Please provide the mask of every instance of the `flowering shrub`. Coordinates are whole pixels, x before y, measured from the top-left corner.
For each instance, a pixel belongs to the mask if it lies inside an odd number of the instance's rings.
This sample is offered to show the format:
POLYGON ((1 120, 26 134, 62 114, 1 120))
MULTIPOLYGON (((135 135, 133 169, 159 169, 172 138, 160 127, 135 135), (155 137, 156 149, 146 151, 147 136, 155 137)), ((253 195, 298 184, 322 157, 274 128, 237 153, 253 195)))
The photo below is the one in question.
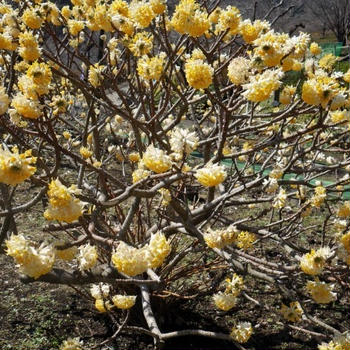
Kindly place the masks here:
MULTIPOLYGON (((342 328, 338 329, 316 316, 323 303, 332 306, 344 301, 344 292, 350 288, 346 276, 350 262, 349 201, 349 172, 350 70, 344 74, 335 70, 337 59, 331 55, 322 56, 320 47, 305 32, 293 37, 273 30, 267 21, 243 19, 237 7, 202 6, 194 0, 180 0, 172 14, 162 0, 123 1, 75 0, 60 9, 53 3, 39 1, 0 4, 0 131, 2 135, 0 154, 1 217, 3 221, 0 238, 19 269, 23 280, 73 285, 88 290, 97 310, 112 315, 114 321, 124 318, 117 332, 143 332, 154 337, 157 346, 171 337, 186 335, 202 335, 244 343, 254 336, 255 325, 247 320, 235 320, 233 328, 225 334, 198 330, 162 332, 152 297, 190 297, 194 274, 203 274, 195 296, 211 294, 211 307, 226 312, 240 308, 242 298, 264 309, 255 290, 268 284, 277 291, 275 314, 287 325, 307 334, 331 341, 320 345, 320 349, 347 349, 350 341, 342 328), (17 213, 31 212, 40 200, 49 204, 42 212, 47 224, 36 228, 43 238, 41 242, 24 237, 16 228, 17 213), (134 327, 129 314, 139 304, 148 326, 134 327), (214 283, 212 279, 219 264, 231 278, 214 283), (301 78, 296 85, 287 85, 285 79, 289 71, 298 71, 301 78), (27 183, 36 188, 35 195, 22 202, 20 194, 28 189, 27 183), (271 107, 275 91, 280 91, 278 107, 271 107)), ((73 334, 60 349, 79 349, 84 346, 73 334)))

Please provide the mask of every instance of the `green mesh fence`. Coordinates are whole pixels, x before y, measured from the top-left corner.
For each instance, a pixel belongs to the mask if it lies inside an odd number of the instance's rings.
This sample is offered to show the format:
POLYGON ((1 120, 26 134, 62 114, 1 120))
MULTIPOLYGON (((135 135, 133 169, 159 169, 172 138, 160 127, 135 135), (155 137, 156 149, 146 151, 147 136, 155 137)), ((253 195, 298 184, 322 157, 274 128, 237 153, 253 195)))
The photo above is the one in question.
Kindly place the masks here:
POLYGON ((322 49, 322 54, 326 54, 331 53, 336 56, 340 56, 342 53, 342 48, 343 44, 340 42, 331 42, 329 43, 323 43, 319 44, 322 49))

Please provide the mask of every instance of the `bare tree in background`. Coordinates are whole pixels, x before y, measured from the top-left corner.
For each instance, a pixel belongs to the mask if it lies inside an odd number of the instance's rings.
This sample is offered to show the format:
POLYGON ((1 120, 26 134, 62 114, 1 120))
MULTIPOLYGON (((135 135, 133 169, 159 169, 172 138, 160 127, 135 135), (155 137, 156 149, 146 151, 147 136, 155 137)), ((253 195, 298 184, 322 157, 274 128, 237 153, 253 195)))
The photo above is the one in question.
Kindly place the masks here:
POLYGON ((311 0, 307 2, 307 5, 312 12, 319 21, 326 26, 326 28, 332 31, 336 37, 338 42, 341 42, 346 45, 349 41, 350 29, 350 8, 348 0, 311 0))
POLYGON ((239 7, 244 15, 252 19, 268 20, 276 29, 288 31, 291 36, 299 27, 304 27, 304 23, 299 19, 302 15, 304 9, 304 5, 303 1, 297 0, 267 0, 263 1, 253 0, 237 0, 235 6, 239 7), (281 21, 282 17, 284 21, 281 21))

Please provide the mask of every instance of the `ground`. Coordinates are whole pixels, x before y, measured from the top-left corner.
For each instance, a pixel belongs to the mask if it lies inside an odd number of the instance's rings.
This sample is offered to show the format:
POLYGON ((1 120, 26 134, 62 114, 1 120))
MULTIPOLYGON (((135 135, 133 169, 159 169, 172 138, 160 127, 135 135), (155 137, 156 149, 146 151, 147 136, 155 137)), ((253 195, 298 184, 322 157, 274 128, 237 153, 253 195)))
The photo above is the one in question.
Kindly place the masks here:
MULTIPOLYGON (((0 289, 2 293, 0 307, 0 350, 57 350, 62 342, 69 337, 80 337, 84 342, 84 349, 119 350, 153 349, 153 339, 144 335, 123 333, 111 342, 101 347, 97 345, 114 334, 115 329, 108 315, 97 312, 92 301, 83 298, 74 288, 38 282, 27 284, 22 283, 12 258, 0 253, 0 289)), ((239 305, 228 312, 218 311, 213 304, 211 291, 193 299, 182 299, 153 297, 152 303, 159 322, 160 329, 164 332, 185 329, 202 329, 228 334, 236 321, 250 321, 254 326, 254 335, 244 347, 248 350, 316 350, 318 342, 303 333, 290 329, 283 321, 281 316, 274 311, 282 305, 280 298, 275 288, 246 276, 245 281, 248 294, 262 303, 264 308, 258 306, 244 298, 240 298, 239 305)), ((315 308, 315 304, 310 301, 308 305, 309 312, 339 329, 349 329, 349 323, 347 319, 349 299, 347 294, 343 294, 336 304, 315 308)), ((234 343, 201 337, 183 337, 167 340, 163 350, 235 350, 234 343)), ((18 213, 18 231, 38 241, 42 240, 42 233, 40 229, 45 223, 42 214, 44 209, 42 203, 38 203, 30 212, 18 213)), ((139 299, 131 315, 132 325, 145 326, 139 299)), ((208 274, 192 276, 189 281, 195 285, 201 279, 208 279, 208 274)), ((26 196, 34 195, 37 189, 28 187, 22 194, 26 196)), ((221 268, 212 272, 218 273, 220 281, 228 274, 221 268)), ((88 296, 89 285, 83 288, 88 296)), ((315 327, 314 331, 322 333, 322 329, 315 327)))

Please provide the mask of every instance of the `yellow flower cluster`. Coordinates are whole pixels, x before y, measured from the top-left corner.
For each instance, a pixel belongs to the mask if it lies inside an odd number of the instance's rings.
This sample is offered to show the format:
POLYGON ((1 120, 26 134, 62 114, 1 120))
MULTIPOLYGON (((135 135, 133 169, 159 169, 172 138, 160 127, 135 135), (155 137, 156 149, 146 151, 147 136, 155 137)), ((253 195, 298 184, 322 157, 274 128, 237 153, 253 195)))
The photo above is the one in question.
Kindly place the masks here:
POLYGON ((320 59, 318 64, 319 66, 320 67, 326 70, 331 70, 336 63, 338 58, 331 53, 330 53, 324 56, 320 59))
POLYGON ((84 159, 87 159, 91 157, 93 153, 88 147, 81 146, 79 151, 81 155, 84 159))
POLYGON ((241 19, 240 11, 235 7, 233 6, 228 6, 226 9, 221 11, 218 18, 218 22, 215 29, 215 33, 220 33, 220 32, 228 30, 228 37, 238 33, 241 19))
POLYGON ((130 41, 128 47, 134 56, 138 57, 140 56, 147 55, 152 50, 153 44, 153 35, 147 32, 139 32, 134 35, 130 41))
POLYGON ((129 309, 135 305, 136 300, 136 296, 114 295, 112 298, 113 303, 117 308, 122 309, 129 309))
POLYGON ((318 185, 320 186, 315 187, 314 191, 315 193, 313 197, 311 198, 311 202, 313 206, 319 208, 324 202, 327 196, 326 191, 326 190, 322 185, 318 185))
POLYGON ((171 249, 170 244, 162 233, 158 232, 152 236, 149 244, 141 248, 134 248, 121 241, 112 255, 112 261, 117 270, 130 276, 135 276, 144 272, 149 268, 155 268, 161 266, 171 249))
POLYGON ((56 258, 59 259, 67 261, 69 261, 73 260, 76 256, 78 252, 78 248, 75 246, 70 247, 65 249, 59 249, 58 250, 59 246, 56 246, 56 258))
POLYGON ((170 157, 162 150, 154 147, 153 145, 150 145, 146 150, 143 156, 142 161, 143 159, 143 164, 149 169, 157 173, 161 173, 165 172, 171 168, 172 164, 170 157))
POLYGON ((310 52, 311 54, 316 56, 320 54, 322 51, 321 47, 315 42, 312 42, 310 45, 310 52))
POLYGON ((252 247, 252 246, 256 239, 255 235, 253 233, 246 231, 241 231, 238 235, 235 243, 237 247, 243 249, 243 250, 247 250, 252 247))
POLYGON ((187 155, 197 149, 199 140, 198 137, 195 132, 190 132, 188 129, 177 127, 171 131, 171 135, 170 140, 169 140, 172 151, 173 151, 181 156, 185 153, 187 155))
POLYGON ((152 20, 156 17, 157 13, 156 14, 153 10, 154 7, 156 10, 156 6, 152 7, 150 3, 146 1, 142 0, 133 0, 130 4, 130 9, 129 7, 130 15, 130 16, 136 23, 140 28, 144 28, 149 26, 152 20))
POLYGON ((241 322, 236 325, 236 326, 232 328, 230 335, 233 339, 234 340, 240 343, 246 343, 250 338, 253 332, 253 330, 252 326, 250 322, 241 322))
POLYGON ((321 274, 326 263, 326 260, 329 258, 330 254, 330 249, 327 247, 323 247, 316 250, 316 252, 313 248, 310 252, 303 255, 300 260, 300 267, 303 272, 310 275, 316 275, 321 274))
POLYGON ((232 226, 227 227, 229 228, 223 229, 218 229, 214 230, 210 229, 203 235, 203 237, 208 247, 221 249, 228 245, 233 244, 236 240, 238 233, 237 229, 232 226))
POLYGON ((320 282, 317 278, 315 281, 308 281, 306 287, 306 288, 315 302, 319 304, 326 304, 336 300, 336 293, 332 292, 334 285, 328 284, 324 282, 320 282))
POLYGON ((300 321, 302 317, 303 311, 298 301, 296 301, 290 303, 289 307, 284 304, 283 303, 280 311, 284 318, 285 319, 288 321, 292 322, 296 322, 300 321))
POLYGON ((74 197, 74 194, 79 194, 80 192, 74 184, 68 188, 61 183, 58 179, 51 181, 48 192, 49 202, 49 207, 44 213, 44 217, 48 220, 55 220, 62 221, 70 223, 78 219, 82 215, 83 203, 79 199, 74 197))
POLYGON ((244 57, 237 57, 233 59, 232 59, 228 67, 228 77, 232 83, 236 84, 237 85, 241 85, 247 83, 249 78, 250 68, 251 61, 248 59, 244 57))
POLYGON ((164 260, 169 254, 171 250, 170 244, 169 243, 163 233, 157 232, 157 233, 152 235, 148 246, 147 247, 149 256, 148 257, 149 263, 149 267, 154 268, 156 268, 162 265, 164 260))
POLYGON ((279 98, 280 103, 286 105, 290 104, 294 95, 296 91, 296 87, 288 85, 289 86, 285 86, 281 92, 279 98))
POLYGON ((185 74, 187 82, 192 87, 196 89, 207 89, 212 82, 213 72, 213 68, 207 63, 200 59, 189 59, 185 64, 185 74))
POLYGON ((243 288, 244 286, 244 282, 242 277, 237 275, 235 272, 232 277, 232 279, 228 278, 225 280, 226 284, 226 286, 225 293, 228 294, 230 293, 236 296, 238 296, 243 288))
POLYGON ((168 189, 164 188, 162 188, 157 191, 161 194, 161 205, 164 206, 168 206, 171 200, 171 193, 168 189))
POLYGON ((95 65, 90 66, 88 74, 88 80, 92 86, 96 88, 102 84, 103 80, 103 78, 102 71, 104 67, 96 63, 95 65))
POLYGON ((239 31, 243 38, 245 42, 250 43, 251 43, 258 38, 260 34, 264 34, 266 32, 270 30, 270 24, 266 21, 256 20, 252 23, 250 19, 246 19, 240 23, 239 31))
POLYGON ((280 190, 276 197, 275 198, 272 205, 275 208, 280 209, 284 207, 285 207, 285 203, 287 198, 287 195, 285 189, 280 188, 280 190))
POLYGON ((10 102, 8 95, 6 93, 5 88, 1 86, 0 89, 0 116, 7 112, 10 102))
POLYGON ((40 12, 35 8, 32 7, 25 9, 22 16, 22 20, 23 22, 28 28, 33 29, 39 29, 41 26, 44 20, 40 12))
POLYGON ((105 301, 104 299, 108 297, 110 292, 110 287, 108 284, 102 283, 98 283, 100 284, 95 284, 90 288, 90 292, 93 298, 95 298, 95 306, 98 311, 102 313, 103 313, 112 308, 112 305, 109 300, 105 301))
POLYGON ((220 309, 224 311, 228 311, 229 310, 236 305, 237 299, 237 297, 240 293, 243 288, 244 285, 243 278, 237 275, 238 274, 233 274, 232 279, 227 278, 225 281, 226 283, 226 288, 224 292, 221 292, 214 294, 213 299, 216 306, 220 309))
POLYGON ((179 4, 176 7, 175 11, 171 20, 171 25, 175 30, 181 34, 188 34, 194 37, 198 37, 204 34, 209 29, 210 25, 207 13, 201 9, 199 4, 194 0, 181 0, 179 4))
POLYGON ((143 161, 140 161, 138 165, 138 170, 137 168, 134 172, 133 170, 132 177, 133 183, 135 183, 139 181, 148 177, 152 173, 148 170, 144 169, 144 165, 143 161))
POLYGON ((148 80, 159 80, 163 72, 164 63, 165 55, 166 54, 162 53, 157 56, 151 57, 146 56, 146 55, 139 59, 137 63, 137 71, 138 73, 143 79, 148 80))
POLYGON ((337 212, 337 216, 341 218, 349 218, 350 216, 350 201, 346 201, 339 207, 337 212))
POLYGON ((132 247, 121 241, 115 251, 112 255, 112 262, 118 271, 130 276, 135 276, 144 272, 148 269, 148 258, 147 251, 144 247, 139 249, 132 247))
POLYGON ((234 295, 230 293, 228 294, 221 292, 219 292, 213 296, 213 299, 215 304, 219 309, 224 311, 228 311, 236 305, 237 299, 234 295))
POLYGON ((78 337, 74 338, 69 338, 63 342, 59 349, 60 350, 82 350, 83 342, 79 340, 81 339, 78 337))
POLYGON ((254 102, 261 102, 269 98, 273 91, 277 90, 280 87, 281 83, 279 79, 281 79, 283 75, 281 68, 271 70, 266 70, 262 73, 250 76, 249 82, 243 85, 244 90, 243 95, 247 100, 254 102))
POLYGON ((16 93, 18 94, 12 99, 11 106, 15 109, 18 114, 26 118, 31 119, 35 119, 39 118, 42 114, 42 107, 39 102, 40 101, 34 100, 20 93, 16 93))
POLYGON ((222 165, 208 163, 202 168, 197 170, 194 176, 195 176, 198 182, 202 185, 206 187, 211 187, 216 186, 223 182, 226 178, 227 174, 224 166, 222 165))
POLYGON ((342 334, 336 335, 333 339, 333 340, 328 343, 324 343, 324 342, 319 345, 318 346, 318 350, 349 350, 350 346, 350 333, 347 331, 342 334))
POLYGON ((19 54, 24 60, 32 62, 33 61, 37 60, 40 56, 41 52, 38 44, 37 39, 31 31, 24 31, 26 32, 21 32, 19 35, 19 54))
POLYGON ((132 36, 134 32, 134 25, 132 21, 128 18, 122 15, 122 14, 116 13, 118 14, 114 14, 111 18, 112 25, 117 29, 122 32, 130 36, 132 36))
POLYGON ((319 74, 304 82, 302 89, 302 99, 308 104, 317 106, 320 105, 324 108, 332 99, 335 95, 337 91, 338 85, 337 81, 333 78, 323 74, 319 74))
POLYGON ((38 248, 35 248, 31 242, 26 239, 23 235, 11 235, 10 239, 6 241, 7 251, 8 255, 14 258, 19 267, 20 272, 25 274, 36 279, 43 275, 44 275, 51 271, 55 260, 55 249, 50 245, 41 244, 38 248))
POLYGON ((97 263, 98 255, 96 246, 91 246, 90 244, 86 244, 84 245, 79 247, 79 254, 78 256, 79 268, 82 272, 83 271, 90 269, 97 263))
POLYGON ((350 112, 346 110, 336 110, 338 111, 334 111, 330 112, 330 116, 333 123, 337 123, 345 121, 350 121, 350 112))
POLYGON ((3 150, 0 145, 0 183, 4 183, 13 186, 21 183, 35 173, 36 167, 32 165, 35 164, 37 158, 32 156, 32 151, 28 150, 23 153, 19 153, 18 148, 13 146, 12 152, 8 150, 3 150))

